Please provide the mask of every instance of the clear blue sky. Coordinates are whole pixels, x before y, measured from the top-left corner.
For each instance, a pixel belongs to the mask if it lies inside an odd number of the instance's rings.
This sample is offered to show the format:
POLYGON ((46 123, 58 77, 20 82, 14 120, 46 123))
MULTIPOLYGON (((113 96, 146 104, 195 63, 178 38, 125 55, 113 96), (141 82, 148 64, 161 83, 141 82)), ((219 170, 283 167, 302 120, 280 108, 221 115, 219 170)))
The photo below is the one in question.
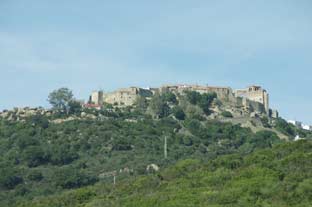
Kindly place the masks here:
POLYGON ((48 106, 47 99, 48 93, 54 89, 65 86, 73 90, 76 97, 86 99, 92 90, 97 89, 111 90, 122 87, 133 86, 157 86, 168 83, 193 83, 226 86, 242 88, 251 84, 260 84, 270 92, 271 108, 277 108, 284 118, 301 120, 312 125, 312 96, 311 92, 312 70, 312 0, 306 0, 187 0, 159 0, 155 1, 137 0, 55 0, 51 1, 35 0, 0 0, 0 110, 17 106, 48 106))

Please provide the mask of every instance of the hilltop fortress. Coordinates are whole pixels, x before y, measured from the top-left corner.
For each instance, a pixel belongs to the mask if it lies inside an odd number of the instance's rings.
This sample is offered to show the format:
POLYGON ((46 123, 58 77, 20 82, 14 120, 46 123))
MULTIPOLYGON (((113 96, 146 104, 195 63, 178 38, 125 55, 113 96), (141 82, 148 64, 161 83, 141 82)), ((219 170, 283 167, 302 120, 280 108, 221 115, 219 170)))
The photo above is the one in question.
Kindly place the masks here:
POLYGON ((244 89, 240 89, 234 90, 229 87, 217 87, 209 86, 193 85, 179 84, 177 85, 165 85, 158 88, 146 88, 132 87, 120 89, 113 92, 104 93, 103 91, 95 91, 90 95, 89 100, 89 104, 100 105, 104 103, 112 104, 118 106, 130 106, 134 104, 138 97, 144 97, 148 99, 154 95, 152 94, 158 93, 171 92, 177 94, 181 94, 187 91, 196 91, 200 93, 216 93, 218 98, 222 101, 226 101, 239 105, 243 106, 246 110, 253 111, 261 113, 265 113, 273 117, 277 117, 278 115, 277 111, 271 110, 269 104, 269 96, 268 92, 261 87, 253 85, 248 87, 244 89))

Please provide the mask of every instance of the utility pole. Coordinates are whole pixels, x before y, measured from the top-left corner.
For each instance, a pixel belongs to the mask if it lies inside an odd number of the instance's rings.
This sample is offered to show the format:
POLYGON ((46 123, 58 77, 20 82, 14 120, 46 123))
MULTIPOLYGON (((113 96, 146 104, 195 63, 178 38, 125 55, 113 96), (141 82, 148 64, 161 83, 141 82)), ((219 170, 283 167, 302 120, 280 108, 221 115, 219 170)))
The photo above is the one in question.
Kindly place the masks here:
POLYGON ((167 136, 165 136, 164 139, 164 158, 167 159, 167 136))

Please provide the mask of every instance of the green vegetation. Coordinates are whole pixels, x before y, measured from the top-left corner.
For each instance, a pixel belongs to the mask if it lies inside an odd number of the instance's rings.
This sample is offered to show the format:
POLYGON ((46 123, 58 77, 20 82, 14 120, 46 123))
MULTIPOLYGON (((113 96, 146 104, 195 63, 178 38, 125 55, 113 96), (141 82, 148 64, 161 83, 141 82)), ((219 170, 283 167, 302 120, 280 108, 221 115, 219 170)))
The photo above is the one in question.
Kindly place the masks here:
POLYGON ((72 91, 67 88, 61 88, 57 90, 55 90, 49 94, 48 100, 51 105, 52 105, 53 109, 58 111, 61 112, 68 112, 69 108, 69 104, 73 101, 73 95, 72 91))
POLYGON ((174 107, 172 111, 173 111, 174 117, 175 117, 180 120, 184 120, 186 116, 183 110, 180 106, 175 106, 177 107, 174 107))
POLYGON ((279 118, 275 121, 275 125, 274 127, 279 131, 289 136, 289 137, 293 139, 296 135, 298 135, 302 138, 312 138, 312 132, 310 131, 305 130, 297 127, 292 124, 286 122, 284 119, 279 118))
POLYGON ((265 117, 261 117, 261 121, 264 127, 267 128, 271 128, 271 126, 269 122, 269 120, 267 116, 263 116, 265 117))
POLYGON ((291 136, 294 137, 296 136, 296 131, 295 126, 292 126, 294 125, 288 123, 284 120, 279 118, 278 120, 277 118, 275 125, 276 129, 277 129, 283 133, 291 136))
MULTIPOLYGON (((107 104, 100 110, 82 108, 75 103, 70 90, 64 90, 61 94, 59 90, 53 92, 50 98, 56 112, 52 116, 36 115, 28 117, 25 121, 10 121, 0 118, 0 207, 37 207, 60 206, 64 207, 127 206, 272 206, 307 206, 311 201, 311 141, 303 141, 291 143, 283 143, 273 131, 260 131, 253 133, 250 129, 228 123, 222 123, 206 119, 212 102, 216 99, 216 94, 203 94, 187 92, 185 96, 177 96, 172 93, 155 94, 151 99, 139 98, 135 106, 118 108, 107 104), (57 118, 79 117, 81 111, 95 118, 83 118, 60 122, 53 122, 57 118), (112 179, 101 175, 116 170, 117 178, 117 186, 112 186, 112 179), (147 172, 146 167, 151 164, 161 167, 161 172, 147 172), (167 136, 168 158, 164 158, 164 136, 167 136)), ((275 121, 275 127, 282 132, 291 136, 296 133, 301 133, 308 137, 312 134, 285 124, 281 118, 275 121)), ((222 116, 230 117, 228 112, 222 116)))
POLYGON ((228 118, 232 118, 233 116, 231 112, 227 111, 223 111, 221 114, 222 116, 228 118))
POLYGON ((46 117, 32 117, 26 122, 9 122, 5 120, 0 120, 0 163, 1 167, 0 184, 0 194, 1 206, 14 206, 15 202, 31 199, 36 197, 60 193, 67 189, 71 189, 93 184, 99 181, 98 175, 102 172, 122 169, 126 167, 133 169, 133 173, 125 176, 130 177, 147 173, 145 169, 148 164, 154 163, 163 168, 174 163, 179 160, 190 158, 206 160, 214 159, 218 156, 224 154, 238 153, 247 154, 260 147, 270 147, 279 141, 276 135, 271 132, 253 134, 250 130, 236 125, 185 118, 185 120, 179 121, 183 116, 178 116, 178 121, 170 117, 155 120, 144 114, 130 112, 125 109, 121 111, 112 112, 104 110, 96 111, 89 111, 100 117, 107 117, 106 119, 86 120, 74 120, 58 124, 50 123, 46 125, 46 117), (168 160, 163 159, 163 138, 165 134, 168 138, 168 160), (129 123, 129 119, 137 120, 129 123))
POLYGON ((138 206, 143 207, 158 206, 165 207, 174 206, 178 207, 199 206, 234 207, 267 206, 282 207, 307 207, 311 206, 312 198, 312 166, 311 141, 301 141, 297 142, 278 144, 272 148, 262 149, 245 156, 239 153, 220 156, 214 159, 206 161, 195 159, 187 159, 182 161, 155 174, 151 174, 121 181, 115 187, 111 184, 99 183, 95 185, 65 192, 61 194, 39 198, 19 205, 21 207, 43 207, 54 206, 73 207, 77 206, 92 207, 102 206, 113 207, 117 207, 121 206, 132 207, 138 206))
POLYGON ((217 99, 217 94, 215 93, 208 93, 200 94, 199 92, 193 91, 185 91, 187 99, 191 104, 196 105, 198 105, 204 112, 207 116, 208 114, 209 116, 210 112, 209 108, 212 102, 216 97, 217 99))

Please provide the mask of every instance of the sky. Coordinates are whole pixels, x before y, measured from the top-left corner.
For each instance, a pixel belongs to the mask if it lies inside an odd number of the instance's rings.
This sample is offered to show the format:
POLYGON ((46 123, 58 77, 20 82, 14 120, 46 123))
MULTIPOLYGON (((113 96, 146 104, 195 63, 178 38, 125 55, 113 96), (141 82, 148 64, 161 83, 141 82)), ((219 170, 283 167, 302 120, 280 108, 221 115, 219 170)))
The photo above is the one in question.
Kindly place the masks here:
POLYGON ((130 86, 155 87, 165 84, 185 83, 240 88, 255 84, 260 85, 270 93, 270 108, 278 109, 282 117, 289 119, 295 119, 312 125, 312 7, 311 0, 186 0, 159 0, 155 1, 137 0, 55 0, 51 1, 33 0, 0 0, 0 110, 28 106, 40 106, 49 107, 47 100, 48 94, 55 89, 65 87, 72 89, 76 98, 87 100, 91 91, 100 89, 107 91, 130 86))

